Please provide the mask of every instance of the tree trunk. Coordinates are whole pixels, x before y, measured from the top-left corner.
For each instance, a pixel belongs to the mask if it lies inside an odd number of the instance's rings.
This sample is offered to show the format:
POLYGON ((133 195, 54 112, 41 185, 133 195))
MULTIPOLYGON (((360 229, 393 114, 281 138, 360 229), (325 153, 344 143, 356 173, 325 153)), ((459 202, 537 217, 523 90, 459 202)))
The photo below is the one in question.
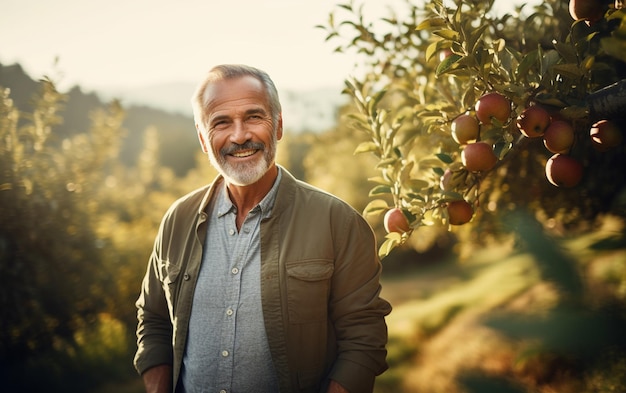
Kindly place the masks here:
POLYGON ((587 102, 590 112, 591 118, 596 120, 607 119, 626 118, 626 79, 624 79, 615 83, 605 87, 590 94, 587 98, 587 102))

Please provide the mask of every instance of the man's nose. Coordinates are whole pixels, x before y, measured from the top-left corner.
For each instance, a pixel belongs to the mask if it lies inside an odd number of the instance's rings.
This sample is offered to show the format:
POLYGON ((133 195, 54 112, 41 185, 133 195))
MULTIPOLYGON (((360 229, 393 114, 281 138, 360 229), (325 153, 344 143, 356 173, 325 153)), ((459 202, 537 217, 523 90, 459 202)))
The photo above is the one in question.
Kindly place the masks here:
POLYGON ((233 130, 231 134, 231 140, 233 143, 242 144, 250 139, 249 132, 243 121, 235 121, 233 125, 233 130))

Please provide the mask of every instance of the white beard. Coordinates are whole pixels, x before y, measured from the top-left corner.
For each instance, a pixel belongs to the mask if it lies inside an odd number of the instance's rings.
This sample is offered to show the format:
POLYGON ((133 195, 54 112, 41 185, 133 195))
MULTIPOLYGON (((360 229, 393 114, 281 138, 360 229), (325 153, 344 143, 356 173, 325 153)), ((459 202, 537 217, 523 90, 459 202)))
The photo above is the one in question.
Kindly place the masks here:
MULTIPOLYGON (((255 162, 231 163, 226 159, 226 155, 229 153, 229 148, 222 149, 219 153, 219 156, 215 154, 214 149, 209 149, 209 158, 210 162, 223 177, 230 183, 239 186, 247 186, 255 183, 260 180, 270 167, 275 160, 277 140, 274 134, 269 146, 258 144, 254 144, 254 148, 261 148, 263 154, 262 159, 255 162)), ((230 148, 231 149, 236 149, 236 145, 230 148)))

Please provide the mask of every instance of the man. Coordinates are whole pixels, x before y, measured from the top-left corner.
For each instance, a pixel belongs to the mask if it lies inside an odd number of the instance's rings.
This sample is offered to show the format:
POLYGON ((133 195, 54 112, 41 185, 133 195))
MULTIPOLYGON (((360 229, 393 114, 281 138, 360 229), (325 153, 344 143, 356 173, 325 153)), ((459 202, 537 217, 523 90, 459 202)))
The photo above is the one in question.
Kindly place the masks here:
POLYGON ((222 65, 212 69, 199 87, 192 101, 198 137, 203 150, 221 175, 211 184, 191 193, 175 202, 162 220, 138 301, 138 348, 134 365, 142 376, 148 392, 233 392, 237 393, 294 392, 372 392, 375 377, 385 370, 387 331, 384 318, 392 308, 380 296, 380 268, 373 231, 359 214, 339 199, 295 179, 286 170, 275 163, 276 145, 283 133, 280 101, 274 84, 266 73, 251 67, 239 65, 222 65))

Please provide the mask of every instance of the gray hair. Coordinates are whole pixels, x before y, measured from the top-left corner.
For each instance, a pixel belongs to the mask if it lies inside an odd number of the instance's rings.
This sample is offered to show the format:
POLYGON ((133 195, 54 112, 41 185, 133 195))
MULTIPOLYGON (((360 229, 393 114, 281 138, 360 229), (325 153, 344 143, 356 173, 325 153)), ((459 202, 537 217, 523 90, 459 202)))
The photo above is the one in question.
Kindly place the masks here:
POLYGON ((268 96, 272 119, 274 130, 278 127, 279 118, 282 110, 277 89, 273 81, 267 73, 259 69, 247 65, 229 64, 222 64, 214 67, 210 70, 205 78, 198 86, 192 97, 191 101, 194 117, 194 121, 205 130, 207 129, 205 106, 206 94, 207 87, 212 83, 217 82, 222 80, 233 79, 245 76, 251 76, 262 82, 265 88, 266 93, 268 96))

